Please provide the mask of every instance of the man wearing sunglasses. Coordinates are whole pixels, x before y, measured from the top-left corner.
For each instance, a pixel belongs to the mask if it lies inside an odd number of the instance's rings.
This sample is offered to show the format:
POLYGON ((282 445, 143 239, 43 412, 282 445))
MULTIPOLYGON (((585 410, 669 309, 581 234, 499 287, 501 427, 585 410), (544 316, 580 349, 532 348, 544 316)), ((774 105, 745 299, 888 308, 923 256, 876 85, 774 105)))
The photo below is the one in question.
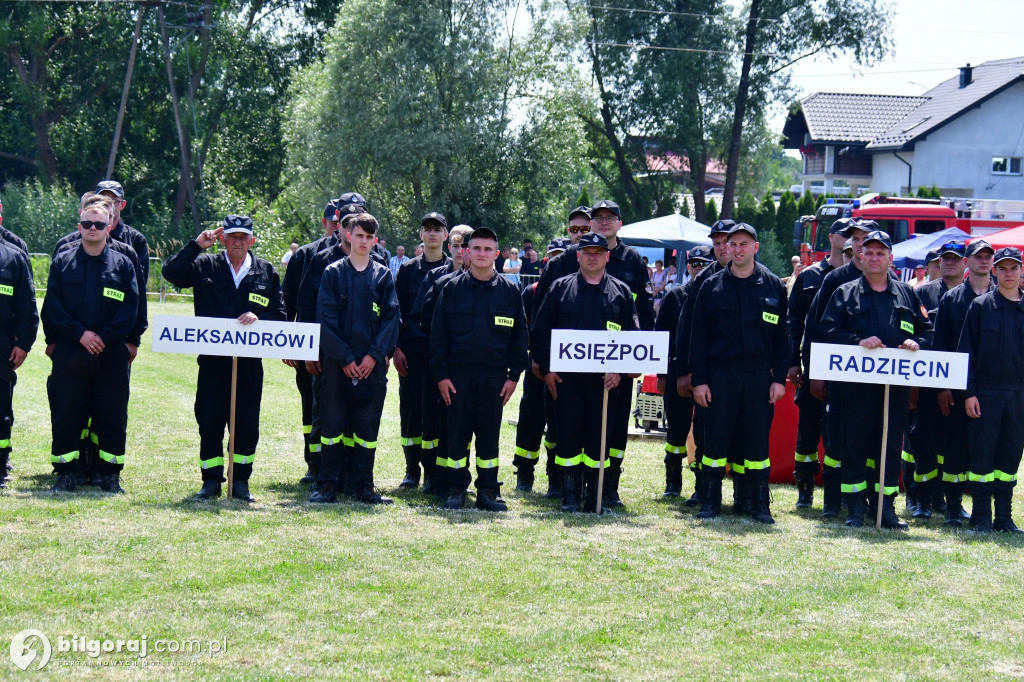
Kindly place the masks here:
POLYGON ((570 212, 569 217, 568 228, 569 238, 572 245, 578 244, 581 237, 590 231, 592 218, 591 209, 586 206, 578 206, 570 212))
POLYGON ((108 198, 98 198, 84 206, 77 228, 81 238, 78 244, 57 254, 52 261, 41 315, 45 337, 53 341, 51 374, 47 382, 52 428, 51 462, 57 474, 53 492, 73 492, 76 486, 72 474, 80 455, 80 438, 93 406, 103 407, 92 412, 91 432, 95 434, 101 487, 105 492, 124 493, 119 477, 124 465, 130 357, 127 338, 136 322, 139 295, 136 269, 128 257, 108 247, 107 240, 112 218, 108 198))
MULTIPOLYGON (((916 495, 916 505, 912 513, 915 519, 927 520, 931 517, 934 505, 942 509, 943 498, 939 486, 941 479, 941 466, 938 459, 938 450, 943 428, 943 417, 937 402, 939 390, 930 388, 915 389, 918 397, 911 402, 917 406, 910 413, 908 437, 913 455, 913 478, 916 495)), ((915 288, 927 316, 934 321, 942 297, 949 291, 963 283, 965 272, 966 243, 960 241, 951 241, 939 247, 940 278, 915 288)))

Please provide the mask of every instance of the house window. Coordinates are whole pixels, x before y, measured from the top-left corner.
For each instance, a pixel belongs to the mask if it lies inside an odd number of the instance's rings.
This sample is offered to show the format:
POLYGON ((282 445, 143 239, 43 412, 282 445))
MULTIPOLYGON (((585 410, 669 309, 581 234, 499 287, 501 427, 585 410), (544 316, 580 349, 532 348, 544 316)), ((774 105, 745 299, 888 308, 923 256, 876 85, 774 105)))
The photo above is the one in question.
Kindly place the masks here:
POLYGON ((1003 175, 1022 175, 1022 157, 993 157, 992 164, 992 173, 1003 175))

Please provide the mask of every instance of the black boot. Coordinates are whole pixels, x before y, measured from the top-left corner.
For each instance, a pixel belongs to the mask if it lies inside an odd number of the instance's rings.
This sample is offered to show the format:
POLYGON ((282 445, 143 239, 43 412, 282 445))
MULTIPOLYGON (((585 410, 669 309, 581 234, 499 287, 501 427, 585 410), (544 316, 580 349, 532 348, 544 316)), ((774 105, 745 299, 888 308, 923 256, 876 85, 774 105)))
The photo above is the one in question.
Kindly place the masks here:
POLYGON ((971 523, 976 533, 987 534, 993 532, 992 513, 992 494, 975 492, 973 496, 971 523))
POLYGON ((307 472, 300 479, 300 484, 305 485, 311 485, 317 480, 318 472, 318 468, 311 464, 307 464, 307 472))
POLYGON ((961 509, 962 507, 962 493, 959 482, 946 485, 945 499, 946 505, 944 524, 951 527, 956 528, 962 527, 961 509))
POLYGON ((420 446, 413 445, 411 446, 404 446, 404 450, 406 465, 406 471, 405 476, 399 485, 402 488, 414 488, 418 487, 420 480, 420 468, 421 450, 420 446))
POLYGON ((826 470, 823 474, 823 506, 821 517, 825 519, 834 518, 838 517, 843 501, 839 471, 835 470, 826 470))
POLYGON ((388 505, 393 504, 393 499, 381 496, 374 488, 372 483, 357 488, 353 497, 356 501, 364 504, 379 505, 388 505))
POLYGON ((666 484, 663 497, 677 497, 681 495, 682 481, 682 464, 665 464, 666 476, 666 484))
POLYGON ((532 492, 535 478, 533 469, 531 468, 522 467, 516 471, 517 480, 516 487, 516 491, 528 492, 532 492))
POLYGON ((881 528, 895 530, 908 530, 909 526, 898 518, 895 511, 895 502, 896 494, 890 494, 883 497, 883 502, 881 524, 881 528))
MULTIPOLYGON (((597 513, 597 495, 599 470, 587 468, 584 473, 583 476, 585 482, 584 491, 581 507, 581 511, 587 513, 597 513)), ((608 483, 608 472, 605 471, 604 486, 602 493, 602 513, 607 509, 606 502, 607 498, 603 494, 607 489, 608 483)))
POLYGON ((775 522, 770 512, 770 504, 771 498, 769 485, 768 481, 759 481, 752 484, 748 487, 751 503, 751 515, 754 520, 763 524, 774 524, 775 522))
POLYGON ((10 478, 7 474, 7 465, 9 461, 9 450, 0 450, 0 489, 6 488, 6 482, 10 480, 10 478))
POLYGON ((576 477, 576 472, 571 468, 565 468, 562 474, 562 481, 561 492, 562 504, 561 511, 568 513, 574 513, 579 511, 580 501, 580 490, 577 484, 576 477))
POLYGON ((691 469, 694 473, 695 483, 694 492, 691 496, 684 504, 689 507, 700 506, 702 497, 705 491, 705 487, 703 484, 703 472, 699 467, 691 469))
POLYGON ((1017 527, 1012 520, 1012 489, 1008 490, 1001 490, 993 495, 995 512, 992 526, 995 531, 1017 534, 1022 534, 1024 531, 1017 527))
POLYGON ((746 474, 739 474, 733 473, 732 477, 733 485, 733 513, 737 515, 749 515, 751 510, 746 474))
POLYGON ((934 491, 934 481, 923 481, 917 483, 917 506, 913 513, 913 518, 925 520, 930 519, 932 515, 932 511, 934 491))
POLYGON ((814 482, 814 474, 810 472, 799 472, 796 476, 796 482, 798 494, 798 499, 795 506, 802 509, 811 508, 813 504, 814 482))
POLYGON ((247 503, 255 502, 256 500, 250 493, 247 480, 235 480, 232 485, 231 498, 247 503))
POLYGON ((101 488, 104 492, 116 494, 125 494, 126 492, 121 486, 119 480, 119 473, 112 473, 101 476, 101 488))
POLYGON ((500 494, 500 483, 495 487, 478 488, 477 493, 477 497, 475 505, 478 509, 494 512, 503 512, 508 510, 505 502, 500 494))
POLYGON ((847 527, 860 528, 864 526, 864 519, 865 501, 862 493, 857 492, 855 493, 848 493, 844 495, 848 512, 847 518, 845 524, 847 527))
POLYGON ((703 519, 708 519, 717 518, 721 512, 722 488, 722 479, 709 475, 705 475, 705 492, 700 511, 696 514, 696 518, 703 519))
POLYGON ((452 487, 449 491, 447 499, 445 503, 445 509, 454 510, 461 509, 464 507, 467 495, 467 491, 465 488, 457 487, 452 487))
POLYGON ((76 485, 73 476, 69 473, 58 473, 54 484, 51 490, 55 493, 68 493, 76 491, 76 485))
POLYGON ((336 485, 330 482, 318 482, 310 495, 309 502, 315 504, 330 504, 337 503, 338 499, 337 495, 338 491, 336 485))
POLYGON ((200 490, 195 496, 198 499, 202 500, 220 497, 222 491, 221 488, 221 482, 219 478, 208 478, 203 481, 203 484, 200 490))
POLYGON ((546 498, 551 499, 557 499, 563 497, 563 484, 564 478, 558 471, 549 472, 548 485, 548 489, 545 495, 546 498))
POLYGON ((605 470, 602 506, 610 509, 624 506, 618 492, 622 469, 622 460, 617 458, 610 458, 609 463, 605 470))

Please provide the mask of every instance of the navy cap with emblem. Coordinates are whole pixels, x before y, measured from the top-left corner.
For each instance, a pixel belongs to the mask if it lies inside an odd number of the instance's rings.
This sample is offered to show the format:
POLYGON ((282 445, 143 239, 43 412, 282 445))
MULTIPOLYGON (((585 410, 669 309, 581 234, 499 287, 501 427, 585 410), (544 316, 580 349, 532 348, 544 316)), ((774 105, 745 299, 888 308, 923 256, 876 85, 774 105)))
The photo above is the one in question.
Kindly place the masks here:
POLYGON ((617 203, 611 200, 606 199, 597 202, 591 209, 591 216, 600 209, 611 210, 616 216, 621 217, 620 209, 617 203))
POLYGON ((355 215, 366 212, 366 208, 365 205, 353 203, 348 203, 338 207, 336 214, 335 221, 343 224, 350 218, 355 215))
POLYGON ((966 246, 964 242, 959 240, 954 240, 944 243, 940 248, 940 255, 944 255, 948 253, 953 254, 961 258, 965 256, 966 246))
POLYGON ((253 220, 248 216, 231 214, 224 218, 223 225, 223 230, 222 234, 241 233, 253 234, 253 220))
POLYGON ((335 201, 338 207, 351 204, 359 205, 365 207, 367 203, 365 198, 357 192, 345 192, 335 201))
POLYGON ((969 243, 966 248, 966 256, 970 257, 976 255, 982 250, 987 249, 995 253, 994 247, 986 241, 982 239, 977 239, 969 243))
POLYGON ((103 180, 98 183, 95 191, 96 193, 111 192, 120 198, 124 198, 124 190, 119 182, 112 180, 103 180))
POLYGON ((576 214, 583 215, 588 218, 588 220, 592 218, 592 209, 587 206, 578 206, 570 211, 568 218, 572 219, 576 214))
POLYGON ((691 248, 687 253, 687 263, 708 263, 714 260, 711 247, 702 245, 691 248))
POLYGON ((864 246, 866 246, 868 242, 876 242, 880 243, 887 248, 891 250, 892 244, 889 234, 883 231, 877 230, 873 230, 865 237, 864 246))
POLYGON ((723 233, 727 234, 736 223, 730 219, 721 219, 712 224, 709 234, 723 233))
POLYGON ((498 241, 496 233, 488 227, 481 227, 474 230, 469 237, 469 241, 478 238, 490 239, 496 242, 498 241))
POLYGON ((581 250, 588 247, 596 247, 608 250, 608 244, 606 239, 602 236, 594 232, 590 232, 583 235, 578 243, 578 248, 581 250))
POLYGON ((832 223, 829 230, 829 235, 841 233, 846 229, 849 224, 851 219, 847 218, 839 218, 832 223))
POLYGON ((756 242, 757 238, 757 233, 754 227, 745 223, 738 223, 729 228, 728 234, 730 237, 734 234, 740 232, 745 232, 751 235, 756 242))
POLYGON ((565 251, 571 243, 569 239, 559 237, 552 240, 548 245, 546 253, 550 255, 552 253, 565 251))
POLYGON ((852 251, 854 247, 854 243, 852 238, 848 238, 844 244, 843 251, 852 251))
POLYGON ((872 220, 863 220, 859 218, 851 218, 844 229, 839 233, 845 237, 852 237, 853 231, 855 230, 859 230, 870 233, 879 229, 878 223, 872 220))
POLYGON ((926 255, 925 262, 926 264, 941 259, 941 250, 938 248, 933 248, 928 251, 926 255))
POLYGON ((994 252, 994 265, 1004 260, 1011 260, 1015 261, 1019 264, 1023 264, 1022 259, 1021 251, 1014 247, 1005 247, 994 252))
POLYGON ((323 212, 323 219, 331 221, 337 221, 338 204, 336 199, 331 199, 326 205, 323 212))
POLYGON ((421 226, 422 226, 429 222, 436 222, 446 229, 447 229, 447 222, 444 216, 438 212, 429 212, 421 219, 421 226))

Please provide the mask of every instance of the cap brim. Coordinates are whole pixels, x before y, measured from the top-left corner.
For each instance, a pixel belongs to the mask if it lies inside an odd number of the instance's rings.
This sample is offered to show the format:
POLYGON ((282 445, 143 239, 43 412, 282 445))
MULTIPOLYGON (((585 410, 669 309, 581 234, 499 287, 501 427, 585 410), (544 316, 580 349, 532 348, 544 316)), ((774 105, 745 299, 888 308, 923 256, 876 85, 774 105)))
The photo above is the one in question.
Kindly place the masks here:
POLYGON ((253 232, 251 228, 233 227, 224 228, 222 234, 242 233, 246 233, 251 235, 253 232))

